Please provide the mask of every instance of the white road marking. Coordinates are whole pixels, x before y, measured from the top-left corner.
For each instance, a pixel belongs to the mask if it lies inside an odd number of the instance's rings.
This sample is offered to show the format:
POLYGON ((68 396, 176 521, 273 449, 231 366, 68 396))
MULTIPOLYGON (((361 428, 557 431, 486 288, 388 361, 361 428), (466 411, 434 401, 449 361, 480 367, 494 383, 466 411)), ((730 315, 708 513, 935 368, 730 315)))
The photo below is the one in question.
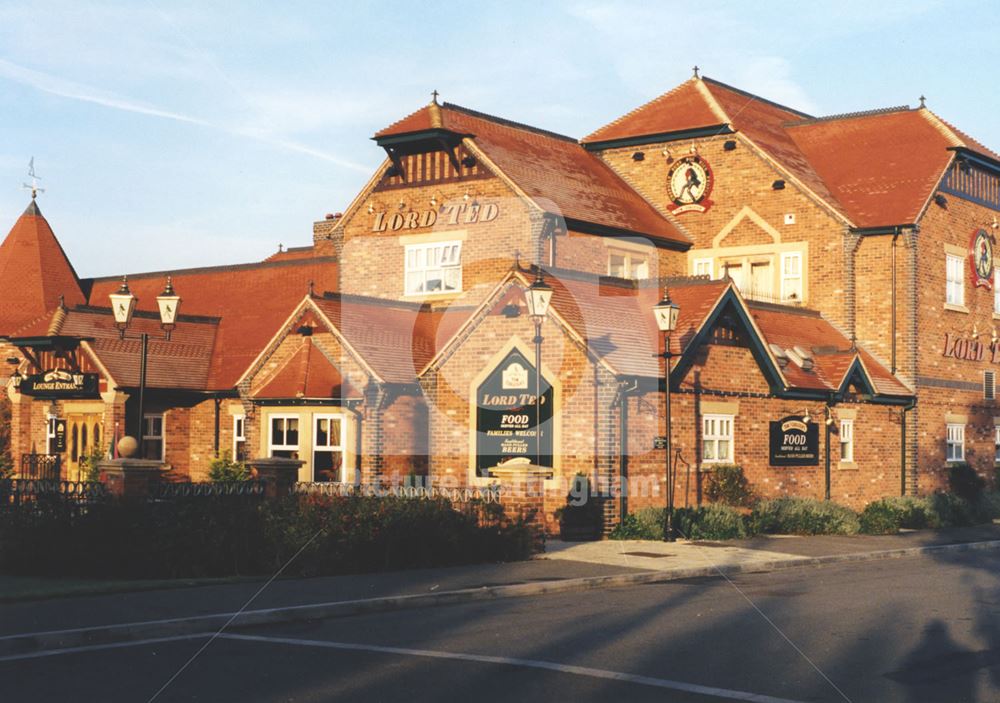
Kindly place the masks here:
POLYGON ((280 637, 222 633, 218 638, 231 640, 369 652, 466 661, 541 669, 564 673, 648 686, 753 703, 802 703, 797 701, 737 690, 726 689, 607 670, 563 664, 539 660, 383 646, 280 637))
POLYGON ((124 648, 161 643, 196 639, 211 638, 214 632, 203 633, 117 642, 44 650, 12 655, 0 656, 0 663, 5 662, 64 655, 119 648, 124 648))

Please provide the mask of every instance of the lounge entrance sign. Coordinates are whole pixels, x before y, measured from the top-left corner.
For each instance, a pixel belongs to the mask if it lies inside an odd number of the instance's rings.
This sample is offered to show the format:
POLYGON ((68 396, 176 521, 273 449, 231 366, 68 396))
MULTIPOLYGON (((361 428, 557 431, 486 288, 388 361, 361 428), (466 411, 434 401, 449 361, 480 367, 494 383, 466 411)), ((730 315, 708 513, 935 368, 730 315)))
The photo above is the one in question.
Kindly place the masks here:
POLYGON ((478 476, 488 476, 489 469, 512 461, 535 462, 538 454, 539 433, 541 442, 540 462, 546 466, 552 466, 552 388, 543 377, 540 412, 541 428, 536 428, 535 394, 535 368, 516 348, 496 367, 477 389, 476 428, 476 470, 478 476))
POLYGON ((99 397, 98 388, 98 374, 55 369, 39 374, 29 375, 24 378, 20 384, 19 389, 22 394, 42 398, 94 398, 99 397))
POLYGON ((817 466, 819 458, 819 441, 818 426, 814 423, 805 423, 800 416, 788 416, 780 420, 770 422, 770 466, 817 466))

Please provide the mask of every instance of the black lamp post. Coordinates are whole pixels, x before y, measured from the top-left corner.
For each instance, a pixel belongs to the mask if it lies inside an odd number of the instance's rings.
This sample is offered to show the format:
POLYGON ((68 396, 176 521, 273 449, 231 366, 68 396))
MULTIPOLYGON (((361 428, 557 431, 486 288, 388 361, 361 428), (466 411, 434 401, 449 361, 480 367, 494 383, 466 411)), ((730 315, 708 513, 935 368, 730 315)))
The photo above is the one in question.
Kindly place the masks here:
MULTIPOLYGON (((109 295, 116 327, 118 328, 121 339, 126 339, 126 332, 131 322, 137 300, 128 287, 127 276, 124 276, 121 286, 116 292, 109 295)), ((175 327, 181 300, 172 287, 171 279, 168 275, 164 291, 156 297, 165 341, 170 341, 172 331, 175 327)), ((149 334, 144 332, 137 337, 129 338, 141 341, 138 407, 138 457, 143 458, 144 413, 148 352, 149 334)))
POLYGON ((655 305, 653 309, 656 323, 659 330, 664 333, 664 366, 665 386, 664 390, 666 435, 665 433, 667 498, 664 541, 675 542, 673 527, 674 485, 672 456, 671 395, 671 386, 670 377, 672 353, 671 348, 671 334, 676 330, 679 316, 679 306, 670 300, 669 291, 665 289, 663 299, 655 305))
POLYGON ((544 282, 541 269, 538 269, 535 280, 526 292, 526 299, 530 315, 535 325, 535 335, 534 339, 535 349, 535 395, 536 465, 541 465, 542 448, 541 431, 541 398, 542 394, 541 381, 541 344, 543 339, 541 335, 541 327, 547 313, 554 290, 544 282))

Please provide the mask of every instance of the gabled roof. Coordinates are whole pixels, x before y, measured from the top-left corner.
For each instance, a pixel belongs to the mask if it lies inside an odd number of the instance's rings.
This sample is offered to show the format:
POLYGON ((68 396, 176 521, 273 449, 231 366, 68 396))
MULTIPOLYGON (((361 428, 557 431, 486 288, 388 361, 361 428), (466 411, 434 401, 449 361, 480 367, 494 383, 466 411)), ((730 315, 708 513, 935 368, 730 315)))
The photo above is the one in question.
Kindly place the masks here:
POLYGON ((433 103, 375 134, 375 138, 382 141, 410 134, 419 134, 431 129, 440 130, 467 138, 541 210, 562 216, 569 220, 647 236, 686 247, 691 240, 674 222, 658 211, 599 158, 582 147, 575 139, 512 122, 447 103, 440 106, 433 103))
POLYGON ((257 398, 277 399, 282 398, 361 398, 361 393, 350 385, 335 365, 314 345, 309 337, 303 337, 299 348, 279 369, 265 385, 252 395, 257 398))
POLYGON ((739 133, 850 224, 863 229, 916 223, 958 148, 1000 163, 1000 156, 924 108, 914 110, 904 107, 816 118, 706 77, 694 78, 592 133, 582 141, 593 150, 628 141, 678 138, 711 128, 719 133, 731 130, 739 133))
POLYGON ((28 323, 50 313, 58 306, 61 296, 70 307, 85 301, 78 277, 48 223, 33 199, 0 246, 0 334, 12 334, 28 323))
MULTIPOLYGON (((162 290, 167 272, 172 276, 173 286, 182 300, 181 313, 188 315, 205 315, 219 318, 215 352, 212 357, 206 388, 210 390, 229 390, 268 343, 290 313, 308 292, 310 281, 317 292, 336 289, 339 285, 337 261, 329 257, 316 257, 305 259, 129 275, 129 287, 138 299, 137 310, 156 312, 156 297, 162 290)), ((91 305, 107 307, 109 294, 120 286, 120 277, 87 280, 91 305)))
POLYGON ((828 119, 811 120, 789 125, 786 130, 856 227, 869 228, 916 223, 953 156, 949 148, 960 144, 926 109, 912 110, 904 108, 828 119))
POLYGON ((139 363, 141 342, 135 336, 142 333, 150 334, 147 368, 147 386, 153 388, 203 390, 207 387, 212 354, 215 344, 218 321, 213 319, 192 319, 184 314, 180 317, 169 341, 163 340, 158 315, 139 313, 134 316, 129 331, 129 339, 120 339, 110 308, 101 309, 83 307, 66 311, 57 332, 62 335, 90 338, 89 346, 98 360, 121 387, 137 387, 139 383, 139 363))
POLYGON ((415 383, 419 373, 435 354, 438 345, 450 339, 455 330, 466 318, 461 311, 448 313, 411 303, 390 301, 353 295, 331 293, 321 298, 313 298, 311 303, 332 324, 335 331, 377 375, 377 380, 392 383, 415 383))

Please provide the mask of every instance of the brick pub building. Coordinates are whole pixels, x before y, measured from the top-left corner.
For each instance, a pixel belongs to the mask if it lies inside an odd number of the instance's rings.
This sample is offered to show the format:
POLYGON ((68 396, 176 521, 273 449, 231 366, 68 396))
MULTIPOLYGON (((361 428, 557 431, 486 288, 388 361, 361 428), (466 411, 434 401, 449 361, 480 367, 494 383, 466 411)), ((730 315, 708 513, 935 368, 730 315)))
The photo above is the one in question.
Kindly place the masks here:
POLYGON ((55 455, 62 478, 77 479, 81 458, 126 434, 143 437, 143 448, 176 480, 205 480, 210 460, 227 451, 238 457, 287 456, 303 460, 299 480, 395 484, 413 478, 461 486, 486 485, 496 464, 539 462, 549 468, 547 513, 563 503, 569 478, 583 472, 606 496, 609 521, 645 505, 665 504, 664 339, 654 323, 653 307, 666 289, 680 307, 670 377, 677 505, 702 503, 707 472, 722 462, 741 465, 759 495, 825 497, 857 508, 881 496, 930 492, 944 485, 948 463, 964 461, 990 476, 1000 447, 1000 417, 994 396, 1000 292, 995 286, 993 252, 1000 206, 1000 157, 920 105, 816 118, 707 78, 695 77, 579 141, 436 100, 374 135, 388 157, 345 211, 314 224, 312 245, 280 251, 261 263, 128 275, 127 285, 139 302, 128 337, 121 340, 108 304, 122 277, 79 279, 34 200, 0 246, 0 314, 16 470, 27 471, 55 455), (540 274, 555 293, 541 330, 540 390, 536 384, 534 326, 524 292, 540 274), (169 274, 183 307, 170 341, 161 340, 156 301, 169 274), (151 333, 144 417, 138 417, 139 344, 130 336, 151 333), (798 437, 799 447, 774 446, 774 437, 798 437))

